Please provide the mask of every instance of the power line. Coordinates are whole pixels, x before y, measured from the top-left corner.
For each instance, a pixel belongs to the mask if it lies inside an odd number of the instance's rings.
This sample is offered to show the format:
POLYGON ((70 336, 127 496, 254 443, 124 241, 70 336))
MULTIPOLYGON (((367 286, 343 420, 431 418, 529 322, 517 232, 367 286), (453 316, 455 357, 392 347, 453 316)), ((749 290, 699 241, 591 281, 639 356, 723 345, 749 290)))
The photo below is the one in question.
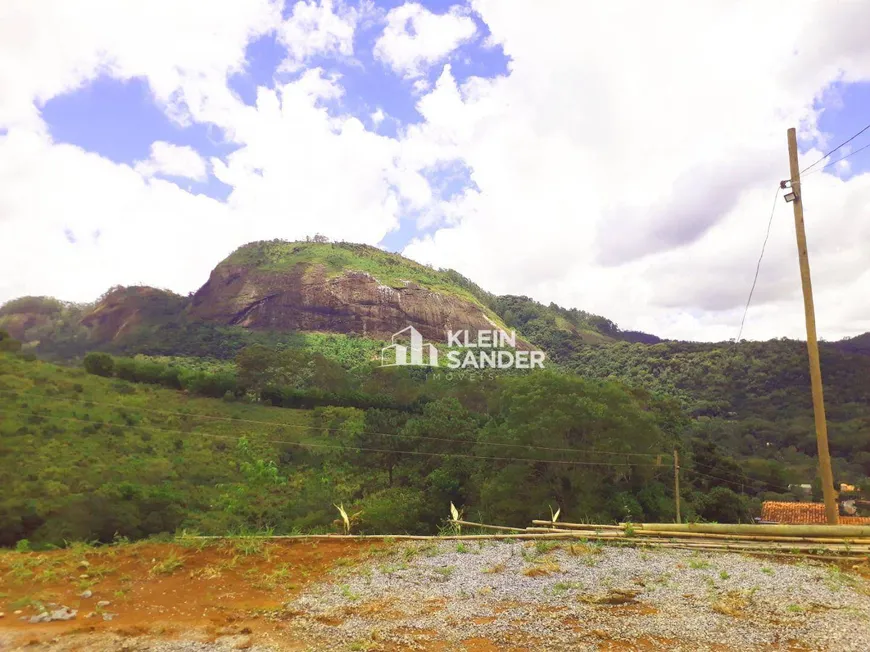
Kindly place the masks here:
MULTIPOLYGON (((538 463, 559 464, 571 466, 639 467, 658 467, 658 464, 620 463, 597 462, 508 457, 486 456, 458 453, 446 453, 419 451, 381 449, 353 446, 306 443, 284 440, 256 438, 259 442, 291 445, 306 448, 316 448, 338 450, 349 450, 359 452, 391 453, 435 457, 476 459, 490 461, 512 461, 538 463)), ((113 422, 89 420, 40 414, 34 411, 17 410, 18 413, 23 413, 47 419, 76 422, 86 424, 98 424, 110 426, 122 426, 127 428, 179 434, 184 435, 194 435, 219 439, 238 441, 243 438, 229 435, 221 435, 199 431, 187 431, 138 425, 133 426, 113 422)), ((14 410, 0 410, 0 413, 17 412, 14 410)))
POLYGON ((828 152, 812 164, 801 170, 800 175, 814 167, 829 156, 850 142, 869 129, 870 129, 870 124, 867 125, 855 134, 845 141, 844 141, 828 152))
MULTIPOLYGON (((701 472, 691 468, 681 469, 694 474, 738 486, 742 488, 753 482, 759 482, 765 484, 769 487, 776 489, 788 490, 787 488, 767 482, 763 480, 756 480, 746 477, 744 481, 737 481, 701 472)), ((731 476, 732 478, 741 476, 731 476)))
MULTIPOLYGON (((554 452, 582 453, 606 455, 657 458, 671 455, 667 453, 640 453, 539 446, 519 443, 515 444, 499 442, 463 440, 455 438, 435 437, 416 435, 367 431, 362 431, 356 434, 443 442, 459 444, 475 444, 483 446, 495 446, 554 452)), ((95 405, 178 416, 209 419, 221 421, 263 425, 285 428, 309 429, 320 430, 326 432, 345 432, 343 429, 300 425, 294 424, 201 414, 194 414, 134 406, 65 397, 51 396, 34 392, 26 392, 16 395, 20 397, 32 396, 85 404, 89 403, 95 405)), ((0 393, 7 392, 14 392, 14 390, 0 390, 0 393)))
POLYGON ((837 163, 846 159, 866 149, 870 148, 870 142, 860 148, 833 161, 820 168, 809 173, 804 176, 809 176, 818 172, 821 172, 837 163))
POLYGON ((754 278, 745 308, 743 317, 735 344, 739 344, 743 329, 753 295, 757 282, 760 270, 760 266, 764 255, 767 243, 769 239, 772 223, 775 213, 781 187, 777 186, 772 208, 767 227, 766 233, 757 265, 754 278))

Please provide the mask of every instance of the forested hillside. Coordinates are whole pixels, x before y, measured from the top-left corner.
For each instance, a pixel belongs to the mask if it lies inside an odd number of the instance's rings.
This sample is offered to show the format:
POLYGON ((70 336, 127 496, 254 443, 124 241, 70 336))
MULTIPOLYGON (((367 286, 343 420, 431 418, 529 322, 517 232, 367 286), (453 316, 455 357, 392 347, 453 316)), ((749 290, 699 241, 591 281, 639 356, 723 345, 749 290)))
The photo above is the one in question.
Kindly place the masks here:
MULTIPOLYGON (((674 403, 612 383, 545 371, 492 379, 456 378, 448 381, 435 370, 390 370, 365 380, 346 374, 344 390, 318 391, 317 358, 296 358, 290 376, 272 366, 268 351, 253 349, 238 358, 236 370, 188 366, 184 361, 114 359, 103 354, 89 356, 86 369, 55 366, 16 352, 0 353, 0 481, 6 489, 0 499, 0 530, 4 546, 26 538, 35 545, 85 539, 135 538, 182 528, 208 533, 274 528, 276 532, 332 530, 337 502, 360 514, 358 529, 364 532, 436 532, 451 500, 476 518, 520 525, 559 504, 567 518, 595 520, 667 520, 673 517, 671 449, 681 447, 685 459, 684 514, 715 520, 744 520, 755 505, 748 497, 724 488, 711 475, 740 473, 740 467, 715 447, 680 439, 687 422, 674 403)), ((773 489, 762 482, 746 482, 746 495, 773 489)))
MULTIPOLYGON (((622 330, 611 320, 577 309, 541 304, 526 296, 494 296, 451 270, 435 270, 373 248, 348 244, 271 242, 248 244, 219 264, 202 290, 187 297, 148 287, 114 287, 92 304, 71 304, 44 297, 24 297, 0 307, 0 350, 0 480, 11 489, 0 496, 0 527, 5 545, 25 537, 41 544, 86 537, 143 536, 184 527, 217 534, 230 529, 330 529, 336 501, 363 513, 359 527, 368 532, 433 532, 439 527, 450 501, 487 520, 521 524, 559 504, 570 518, 597 520, 670 520, 674 514, 672 451, 681 450, 684 517, 724 521, 749 520, 763 498, 796 499, 787 485, 813 483, 818 498, 817 455, 805 344, 797 341, 701 343, 663 341, 651 334, 622 330), (545 371, 499 370, 497 374, 378 366, 383 333, 407 318, 437 334, 450 323, 515 329, 520 339, 547 352, 545 371)), ((820 346, 835 481, 870 487, 870 358, 864 336, 820 346)))

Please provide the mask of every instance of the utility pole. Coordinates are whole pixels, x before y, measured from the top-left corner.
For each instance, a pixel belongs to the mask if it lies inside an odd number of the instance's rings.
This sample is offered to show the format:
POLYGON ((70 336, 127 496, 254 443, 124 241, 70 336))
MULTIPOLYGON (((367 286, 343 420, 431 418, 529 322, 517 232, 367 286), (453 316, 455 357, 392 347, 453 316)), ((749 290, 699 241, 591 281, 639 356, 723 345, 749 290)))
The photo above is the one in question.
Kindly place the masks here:
POLYGON ((676 523, 681 523, 680 504, 679 474, 679 464, 678 451, 675 447, 674 452, 674 473, 675 495, 676 519, 676 523))
POLYGON ((839 525, 839 514, 833 480, 827 432, 820 364, 809 263, 803 213, 803 207, 797 144, 795 128, 791 128, 787 131, 790 169, 790 181, 784 181, 780 184, 782 188, 790 187, 792 191, 785 196, 786 201, 793 204, 796 234, 804 302, 807 334, 807 343, 820 471, 827 523, 831 525, 839 525))

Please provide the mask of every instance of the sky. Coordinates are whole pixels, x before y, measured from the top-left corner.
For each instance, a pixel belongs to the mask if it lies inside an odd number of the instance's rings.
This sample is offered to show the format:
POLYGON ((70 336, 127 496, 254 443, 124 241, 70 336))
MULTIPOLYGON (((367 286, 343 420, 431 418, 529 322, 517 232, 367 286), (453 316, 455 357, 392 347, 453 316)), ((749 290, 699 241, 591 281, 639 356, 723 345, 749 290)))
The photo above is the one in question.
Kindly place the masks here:
MULTIPOLYGON (((334 240, 369 243, 436 267, 456 269, 493 293, 525 295, 606 316, 625 330, 641 330, 667 338, 720 341, 736 338, 773 207, 771 232, 743 333, 745 339, 806 337, 792 207, 774 193, 788 173, 786 129, 797 127, 802 168, 870 123, 870 3, 819 0, 706 2, 674 0, 665 13, 651 3, 636 1, 490 0, 412 2, 359 0, 4 0, 0 5, 0 303, 22 295, 50 295, 66 301, 92 301, 112 285, 146 284, 185 294, 199 289, 216 263, 247 241, 325 235, 334 240)), ((819 336, 830 341, 870 330, 870 152, 870 129, 804 177, 803 198, 819 336)))

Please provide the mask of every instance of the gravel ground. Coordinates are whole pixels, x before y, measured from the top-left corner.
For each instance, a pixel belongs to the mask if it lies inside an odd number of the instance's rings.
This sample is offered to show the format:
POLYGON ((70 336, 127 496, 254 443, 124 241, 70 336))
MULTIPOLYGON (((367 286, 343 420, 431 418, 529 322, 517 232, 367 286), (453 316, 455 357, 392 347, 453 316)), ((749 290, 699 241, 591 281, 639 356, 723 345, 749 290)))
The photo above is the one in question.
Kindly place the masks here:
POLYGON ((550 542, 465 542, 399 545, 353 568, 338 569, 333 581, 316 585, 285 606, 299 635, 311 642, 311 650, 358 649, 429 649, 433 641, 447 642, 448 649, 465 649, 471 639, 488 644, 474 649, 597 650, 606 643, 620 649, 721 650, 829 650, 866 652, 870 647, 870 582, 819 562, 786 563, 732 554, 574 544, 551 548, 550 542))

